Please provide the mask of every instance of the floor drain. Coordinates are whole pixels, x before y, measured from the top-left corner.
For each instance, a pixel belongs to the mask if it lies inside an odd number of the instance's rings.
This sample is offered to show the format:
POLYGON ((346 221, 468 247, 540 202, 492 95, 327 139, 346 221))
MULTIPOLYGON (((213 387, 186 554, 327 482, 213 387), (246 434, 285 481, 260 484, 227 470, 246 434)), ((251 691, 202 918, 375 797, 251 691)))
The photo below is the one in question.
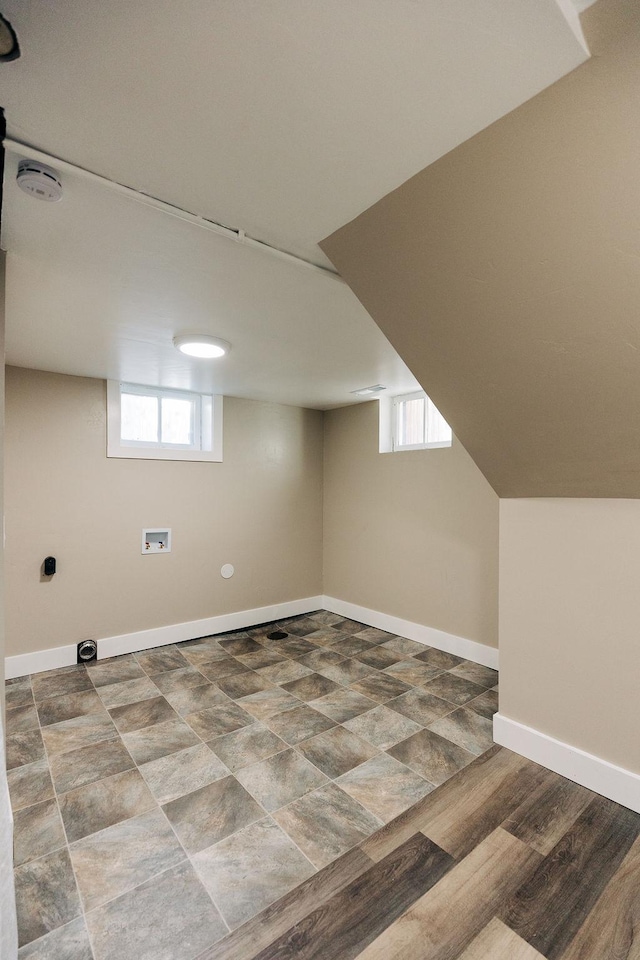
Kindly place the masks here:
POLYGON ((267 634, 267 638, 271 640, 281 640, 287 638, 288 634, 286 632, 279 630, 267 634))

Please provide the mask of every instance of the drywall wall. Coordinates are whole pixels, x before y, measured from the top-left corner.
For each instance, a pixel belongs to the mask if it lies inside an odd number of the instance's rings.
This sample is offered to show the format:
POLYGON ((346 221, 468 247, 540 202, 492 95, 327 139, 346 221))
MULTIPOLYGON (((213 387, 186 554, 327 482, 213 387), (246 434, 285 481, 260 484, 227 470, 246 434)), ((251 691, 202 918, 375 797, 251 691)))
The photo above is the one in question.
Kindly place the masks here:
POLYGON ((324 497, 324 594, 488 645, 497 647, 498 587, 498 498, 457 439, 450 448, 382 454, 378 453, 378 403, 374 401, 325 413, 324 497))
POLYGON ((500 497, 640 497, 640 332, 637 320, 640 307, 640 192, 636 189, 640 151, 640 4, 635 0, 602 0, 584 12, 581 19, 593 58, 563 79, 425 169, 320 245, 437 405, 500 497))
POLYGON ((637 717, 640 669, 640 503, 630 500, 544 499, 536 500, 503 500, 500 504, 500 714, 635 773, 640 773, 637 717))
POLYGON ((8 367, 7 372, 6 429, 6 563, 8 656, 74 643, 87 637, 102 638, 321 594, 322 481, 322 413, 299 408, 230 398, 224 400, 224 460, 223 464, 108 459, 105 454, 106 382, 8 367), (165 525, 172 527, 172 553, 141 556, 141 528, 165 525), (48 554, 57 557, 59 571, 48 581, 41 579, 41 563, 48 554), (219 575, 222 563, 233 563, 236 573, 229 581, 219 575))

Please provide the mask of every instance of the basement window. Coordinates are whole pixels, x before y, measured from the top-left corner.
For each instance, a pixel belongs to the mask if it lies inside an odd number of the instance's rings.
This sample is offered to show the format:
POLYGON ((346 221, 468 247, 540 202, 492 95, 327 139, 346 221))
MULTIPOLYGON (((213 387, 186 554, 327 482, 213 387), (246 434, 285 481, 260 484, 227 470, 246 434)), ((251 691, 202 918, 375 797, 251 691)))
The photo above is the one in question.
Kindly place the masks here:
POLYGON ((452 446, 452 430, 428 396, 422 390, 408 394, 380 400, 380 452, 397 452, 448 447, 452 446))
POLYGON ((222 461, 222 397, 218 396, 114 381, 107 381, 107 456, 119 458, 213 461, 222 461))

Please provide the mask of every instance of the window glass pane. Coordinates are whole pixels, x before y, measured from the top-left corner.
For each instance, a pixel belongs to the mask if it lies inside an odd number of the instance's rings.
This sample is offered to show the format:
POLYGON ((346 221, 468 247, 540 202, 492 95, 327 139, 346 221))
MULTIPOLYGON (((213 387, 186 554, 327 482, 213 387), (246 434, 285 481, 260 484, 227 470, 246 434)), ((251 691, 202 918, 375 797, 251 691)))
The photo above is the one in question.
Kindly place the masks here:
POLYGON ((442 442, 452 442, 452 432, 450 427, 433 403, 429 400, 427 404, 427 418, 425 442, 429 443, 442 442))
POLYGON ((425 398, 417 398, 401 402, 398 406, 398 442, 400 446, 419 444, 424 443, 425 421, 425 398))
POLYGON ((164 397, 161 402, 162 436, 162 443, 193 445, 193 424, 194 402, 190 400, 164 397))
POLYGON ((122 393, 121 395, 121 439, 127 441, 150 442, 158 442, 158 398, 133 394, 122 393))

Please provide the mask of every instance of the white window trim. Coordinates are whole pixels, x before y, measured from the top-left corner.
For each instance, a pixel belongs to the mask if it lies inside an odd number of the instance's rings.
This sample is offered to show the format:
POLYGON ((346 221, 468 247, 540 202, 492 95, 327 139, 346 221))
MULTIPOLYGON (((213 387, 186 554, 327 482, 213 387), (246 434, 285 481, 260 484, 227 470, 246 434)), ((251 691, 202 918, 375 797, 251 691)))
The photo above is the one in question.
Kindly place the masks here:
POLYGON ((400 453, 419 450, 424 450, 450 448, 453 443, 453 433, 450 441, 434 441, 423 444, 407 445, 396 445, 397 419, 397 406, 399 402, 420 398, 425 398, 427 402, 431 402, 427 394, 423 391, 414 391, 414 392, 393 397, 379 397, 379 453, 400 453))
POLYGON ((107 385, 107 457, 112 458, 222 462, 223 397, 219 395, 195 394, 195 392, 155 388, 108 380, 107 385), (158 445, 144 441, 121 441, 121 390, 123 385, 134 390, 142 395, 189 397, 200 396, 205 399, 210 398, 209 411, 206 404, 202 407, 200 428, 209 440, 210 449, 198 449, 186 448, 181 445, 158 445))

